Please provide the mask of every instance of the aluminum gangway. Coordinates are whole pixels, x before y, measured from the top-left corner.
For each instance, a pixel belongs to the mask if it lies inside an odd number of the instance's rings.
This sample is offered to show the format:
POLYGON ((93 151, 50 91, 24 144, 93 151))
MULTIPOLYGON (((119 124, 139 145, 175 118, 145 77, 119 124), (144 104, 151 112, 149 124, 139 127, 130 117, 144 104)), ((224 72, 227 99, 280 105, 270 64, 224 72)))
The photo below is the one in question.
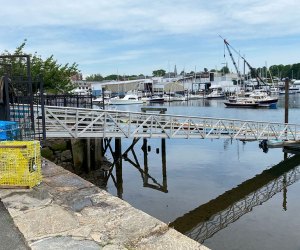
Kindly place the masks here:
POLYGON ((298 141, 300 138, 300 125, 280 123, 217 118, 176 115, 139 112, 133 112, 109 110, 86 109, 80 108, 63 107, 45 106, 45 125, 47 138, 171 138, 194 139, 224 139, 228 138, 242 140, 268 140, 273 139, 289 141, 298 141))

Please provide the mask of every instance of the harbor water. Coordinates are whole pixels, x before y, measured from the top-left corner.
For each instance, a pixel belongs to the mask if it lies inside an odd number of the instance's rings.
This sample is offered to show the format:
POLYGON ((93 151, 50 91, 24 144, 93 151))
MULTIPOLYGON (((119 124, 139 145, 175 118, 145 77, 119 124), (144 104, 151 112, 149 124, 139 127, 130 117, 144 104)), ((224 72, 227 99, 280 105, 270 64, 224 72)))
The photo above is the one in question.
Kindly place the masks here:
MULTIPOLYGON (((125 200, 135 207, 167 223, 172 227, 212 249, 287 249, 300 249, 300 217, 298 213, 300 209, 300 201, 299 197, 300 189, 300 158, 289 153, 284 155, 282 148, 272 148, 263 151, 259 146, 259 142, 244 142, 235 140, 215 139, 217 140, 201 139, 149 139, 145 141, 141 138, 122 160, 122 171, 113 171, 113 177, 109 179, 106 187, 109 192, 125 200)), ((245 109, 225 108, 224 100, 208 100, 204 99, 185 102, 177 102, 161 104, 154 107, 166 107, 169 114, 262 121, 279 122, 284 122, 284 96, 281 95, 276 109, 245 109)), ((300 124, 300 94, 290 95, 289 114, 289 122, 300 124)), ((140 111, 143 105, 121 105, 118 109, 130 111, 140 111)), ((132 140, 122 138, 122 153, 131 146, 132 140)))

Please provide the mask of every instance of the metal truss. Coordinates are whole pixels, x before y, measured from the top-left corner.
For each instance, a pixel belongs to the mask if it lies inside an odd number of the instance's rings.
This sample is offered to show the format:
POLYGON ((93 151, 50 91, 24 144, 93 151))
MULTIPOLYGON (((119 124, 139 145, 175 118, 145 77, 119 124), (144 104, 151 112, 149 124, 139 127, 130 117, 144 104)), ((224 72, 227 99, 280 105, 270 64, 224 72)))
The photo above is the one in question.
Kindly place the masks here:
POLYGON ((122 138, 163 138, 204 139, 210 138, 215 139, 227 138, 243 140, 266 140, 273 139, 291 141, 298 141, 300 138, 300 125, 294 124, 277 123, 231 119, 184 116, 178 115, 158 114, 118 111, 101 110, 77 108, 57 107, 45 106, 45 113, 46 135, 49 139, 50 137, 75 138, 113 138, 117 137, 122 138))

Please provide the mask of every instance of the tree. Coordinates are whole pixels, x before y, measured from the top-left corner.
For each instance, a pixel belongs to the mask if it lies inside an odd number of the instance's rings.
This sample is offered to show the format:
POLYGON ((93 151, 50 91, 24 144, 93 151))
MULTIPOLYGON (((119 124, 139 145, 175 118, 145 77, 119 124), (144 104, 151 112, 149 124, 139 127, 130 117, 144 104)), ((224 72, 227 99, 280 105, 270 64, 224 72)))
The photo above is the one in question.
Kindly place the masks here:
POLYGON ((153 76, 157 77, 164 76, 166 73, 166 71, 162 69, 158 69, 160 70, 154 70, 152 74, 153 76))
MULTIPOLYGON (((69 65, 68 63, 63 65, 57 62, 52 55, 45 60, 42 59, 40 55, 38 55, 36 51, 33 55, 25 53, 24 50, 26 43, 26 38, 23 43, 18 47, 16 49, 13 54, 9 53, 7 50, 2 53, 1 56, 8 56, 12 55, 16 56, 25 55, 29 55, 31 60, 30 74, 33 79, 42 75, 44 84, 44 88, 46 92, 56 94, 68 93, 75 88, 71 82, 71 76, 79 73, 78 66, 76 63, 69 65)), ((26 62, 25 58, 13 57, 3 59, 3 63, 11 64, 11 69, 10 76, 26 76, 27 73, 26 62)), ((1 73, 2 74, 4 73, 3 68, 1 73)))
POLYGON ((104 79, 101 74, 93 74, 91 75, 86 77, 86 80, 89 81, 102 81, 104 79))
POLYGON ((122 80, 122 77, 120 75, 112 74, 113 75, 109 75, 104 78, 106 80, 111 80, 109 81, 116 80, 122 80))
POLYGON ((228 74, 230 72, 228 67, 226 66, 225 66, 221 68, 220 72, 225 73, 223 74, 228 74))

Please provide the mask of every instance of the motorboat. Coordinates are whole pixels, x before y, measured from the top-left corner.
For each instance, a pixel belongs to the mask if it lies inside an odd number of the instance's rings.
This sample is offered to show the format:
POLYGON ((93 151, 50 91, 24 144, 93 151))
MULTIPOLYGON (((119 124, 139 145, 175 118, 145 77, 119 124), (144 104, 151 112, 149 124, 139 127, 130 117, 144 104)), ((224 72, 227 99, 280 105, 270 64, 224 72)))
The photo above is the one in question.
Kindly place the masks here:
MULTIPOLYGON (((299 92, 299 87, 293 85, 289 87, 288 94, 297 94, 295 93, 299 92)), ((285 89, 281 91, 278 93, 281 95, 285 94, 285 89)))
POLYGON ((257 90, 250 93, 249 97, 253 98, 258 104, 274 104, 278 102, 278 98, 273 96, 273 97, 268 94, 267 92, 263 91, 257 91, 257 90))
POLYGON ((103 104, 103 100, 105 105, 109 105, 110 103, 111 97, 108 95, 104 95, 104 97, 100 96, 92 100, 92 103, 96 105, 100 105, 103 104))
POLYGON ((182 101, 186 101, 187 99, 184 95, 178 94, 174 93, 176 94, 165 94, 164 93, 163 98, 165 102, 182 101))
POLYGON ((122 98, 118 97, 112 98, 110 100, 110 104, 113 105, 122 105, 137 104, 141 104, 144 102, 138 96, 138 95, 130 93, 131 94, 127 94, 122 98))
POLYGON ((279 95, 280 91, 281 90, 277 87, 271 87, 270 90, 270 94, 273 95, 279 95))
POLYGON ((259 103, 258 103, 252 98, 247 97, 243 98, 236 98, 235 101, 227 101, 223 103, 226 105, 226 107, 243 108, 257 108, 259 107, 259 103))
POLYGON ((225 96, 224 91, 223 93, 222 88, 215 88, 211 93, 206 96, 207 99, 217 99, 224 98, 225 96))
POLYGON ((165 101, 164 97, 161 97, 157 95, 152 95, 154 96, 142 97, 141 100, 145 103, 163 103, 165 101))
POLYGON ((152 103, 163 103, 164 102, 164 98, 157 95, 153 95, 150 99, 149 102, 152 103))

